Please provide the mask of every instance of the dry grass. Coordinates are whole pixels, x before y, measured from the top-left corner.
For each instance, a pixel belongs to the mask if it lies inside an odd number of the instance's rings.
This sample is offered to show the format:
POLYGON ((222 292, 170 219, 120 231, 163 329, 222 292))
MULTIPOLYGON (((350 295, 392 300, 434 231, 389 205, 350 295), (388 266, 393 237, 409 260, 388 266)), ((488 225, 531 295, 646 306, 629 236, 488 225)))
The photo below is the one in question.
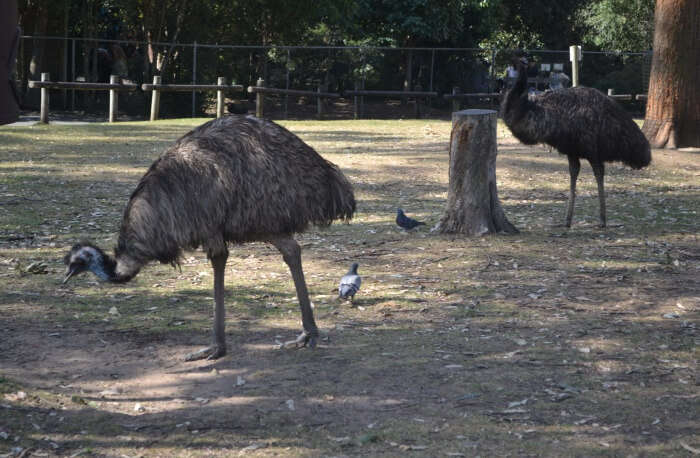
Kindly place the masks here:
POLYGON ((300 327, 292 281, 276 250, 261 244, 234 247, 227 271, 227 326, 230 355, 215 362, 183 363, 181 356, 209 341, 212 272, 203 253, 192 253, 179 271, 153 264, 126 286, 103 285, 86 275, 63 287, 61 256, 74 241, 88 238, 108 248, 114 243, 120 215, 133 186, 159 152, 201 120, 104 125, 3 128, 0 132, 0 427, 0 454, 19 446, 37 455, 158 456, 343 456, 508 456, 685 456, 700 445, 697 424, 697 327, 700 302, 698 223, 700 204, 700 153, 696 151, 654 151, 652 167, 640 172, 610 165, 607 178, 609 229, 598 230, 596 185, 588 165, 581 173, 574 227, 568 232, 554 225, 563 222, 568 184, 566 160, 540 147, 523 147, 499 126, 498 187, 507 217, 522 231, 519 235, 470 239, 439 236, 427 230, 405 234, 392 223, 397 205, 432 226, 438 221, 446 200, 449 123, 441 121, 348 121, 283 123, 347 173, 355 187, 359 211, 352 223, 301 234, 305 269, 323 339, 317 350, 276 350, 275 342, 293 337, 300 327), (355 260, 365 281, 355 306, 334 302, 337 280, 355 260), (25 270, 33 263, 45 262, 47 274, 32 274, 25 270))

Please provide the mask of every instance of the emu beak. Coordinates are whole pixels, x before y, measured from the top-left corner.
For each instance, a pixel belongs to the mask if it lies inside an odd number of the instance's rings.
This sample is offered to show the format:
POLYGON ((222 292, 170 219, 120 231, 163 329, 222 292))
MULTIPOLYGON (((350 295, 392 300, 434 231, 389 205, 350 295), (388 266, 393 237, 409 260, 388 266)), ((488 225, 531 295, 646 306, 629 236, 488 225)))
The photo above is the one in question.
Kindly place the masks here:
POLYGON ((71 277, 76 273, 77 269, 78 268, 69 269, 71 268, 69 268, 66 273, 64 279, 63 278, 62 284, 66 284, 71 277))

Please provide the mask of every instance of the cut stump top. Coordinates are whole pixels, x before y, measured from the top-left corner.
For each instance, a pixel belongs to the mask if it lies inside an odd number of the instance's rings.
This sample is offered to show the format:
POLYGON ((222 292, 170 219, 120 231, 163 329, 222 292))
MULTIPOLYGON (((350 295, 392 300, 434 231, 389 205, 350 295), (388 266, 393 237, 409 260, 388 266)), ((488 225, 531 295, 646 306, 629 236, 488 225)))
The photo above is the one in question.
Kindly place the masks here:
POLYGON ((488 115, 497 114, 497 111, 493 110, 481 109, 467 109, 459 111, 451 113, 453 117, 473 116, 488 115))

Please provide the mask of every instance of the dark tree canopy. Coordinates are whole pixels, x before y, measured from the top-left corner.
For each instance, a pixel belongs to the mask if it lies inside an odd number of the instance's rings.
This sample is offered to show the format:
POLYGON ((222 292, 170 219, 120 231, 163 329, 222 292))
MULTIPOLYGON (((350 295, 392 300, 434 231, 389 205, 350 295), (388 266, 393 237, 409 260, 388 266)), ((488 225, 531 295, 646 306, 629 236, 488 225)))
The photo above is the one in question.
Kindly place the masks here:
POLYGON ((453 0, 331 0, 320 2, 308 0, 125 0, 117 2, 110 0, 19 0, 20 21, 26 33, 106 38, 212 43, 263 44, 303 44, 323 37, 338 44, 361 40, 398 46, 445 45, 459 46, 496 45, 515 48, 536 45, 553 49, 563 49, 572 43, 584 42, 589 46, 632 46, 650 33, 653 11, 652 0, 453 0))

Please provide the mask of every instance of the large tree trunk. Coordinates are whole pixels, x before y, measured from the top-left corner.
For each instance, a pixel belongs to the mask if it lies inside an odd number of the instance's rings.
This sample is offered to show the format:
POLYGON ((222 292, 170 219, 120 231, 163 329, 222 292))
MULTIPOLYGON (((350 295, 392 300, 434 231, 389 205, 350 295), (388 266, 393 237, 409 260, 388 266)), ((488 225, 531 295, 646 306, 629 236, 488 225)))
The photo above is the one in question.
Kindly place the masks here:
POLYGON ((655 14, 654 48, 645 119, 642 130, 654 148, 672 148, 694 146, 700 146, 700 0, 657 0, 655 14))
POLYGON ((19 39, 17 27, 18 23, 18 12, 16 0, 3 1, 0 5, 0 125, 14 122, 18 119, 19 111, 16 88, 14 84, 15 78, 14 71, 15 67, 17 43, 19 39))
POLYGON ((496 178, 495 172, 497 151, 496 138, 497 112, 492 110, 465 110, 453 113, 450 146, 449 190, 446 210, 439 223, 438 229, 443 233, 460 233, 472 236, 498 232, 517 233, 518 231, 506 218, 497 195, 496 178))

